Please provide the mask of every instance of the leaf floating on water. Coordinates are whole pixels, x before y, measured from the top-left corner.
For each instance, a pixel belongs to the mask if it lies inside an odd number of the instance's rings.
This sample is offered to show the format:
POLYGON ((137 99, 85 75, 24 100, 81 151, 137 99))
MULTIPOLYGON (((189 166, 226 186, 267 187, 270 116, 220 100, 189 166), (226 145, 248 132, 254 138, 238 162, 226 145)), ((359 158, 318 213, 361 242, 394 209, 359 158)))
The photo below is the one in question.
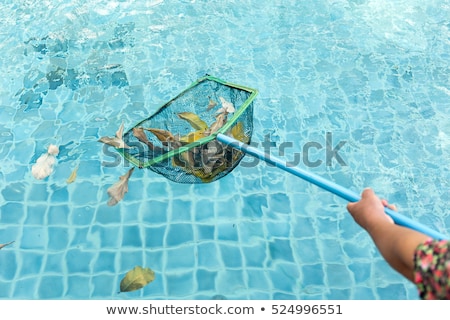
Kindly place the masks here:
POLYGON ((202 120, 197 114, 190 112, 180 112, 182 113, 178 113, 178 117, 189 122, 190 125, 196 130, 203 130, 208 128, 208 127, 207 123, 202 120))
POLYGON ((67 184, 73 183, 76 179, 77 175, 78 167, 77 165, 71 173, 69 177, 66 181, 67 184))
POLYGON ((43 154, 38 158, 36 162, 32 167, 32 175, 37 179, 43 179, 47 177, 53 172, 53 168, 56 162, 56 160, 55 156, 59 153, 59 149, 58 147, 54 145, 50 145, 48 148, 47 153, 43 154))
POLYGON ((151 282, 155 279, 155 273, 149 268, 143 268, 137 265, 135 268, 129 271, 121 281, 120 286, 120 292, 128 292, 137 290, 142 288, 151 282))
POLYGON ((4 244, 0 244, 0 249, 1 249, 15 242, 16 241, 12 241, 4 244))
POLYGON ((113 206, 117 204, 120 200, 122 200, 124 196, 128 191, 128 181, 132 173, 133 173, 134 167, 132 167, 126 174, 119 177, 119 181, 114 184, 114 185, 107 189, 107 192, 110 197, 109 201, 106 203, 110 206, 113 206))

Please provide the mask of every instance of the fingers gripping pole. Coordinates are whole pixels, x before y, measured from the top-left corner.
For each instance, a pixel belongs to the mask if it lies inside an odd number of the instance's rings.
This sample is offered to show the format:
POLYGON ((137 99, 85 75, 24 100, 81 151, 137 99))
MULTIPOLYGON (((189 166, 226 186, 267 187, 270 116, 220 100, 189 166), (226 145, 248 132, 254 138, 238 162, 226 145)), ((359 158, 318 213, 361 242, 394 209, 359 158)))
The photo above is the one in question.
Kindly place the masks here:
MULTIPOLYGON (((288 165, 287 162, 263 152, 258 149, 243 143, 233 138, 223 134, 217 134, 217 140, 223 143, 241 151, 275 166, 304 180, 332 193, 350 202, 355 202, 360 200, 360 195, 335 183, 325 179, 313 173, 304 170, 300 168, 288 165)), ((430 228, 412 220, 388 208, 385 208, 385 213, 391 217, 396 224, 418 231, 436 239, 449 239, 446 236, 430 228)))

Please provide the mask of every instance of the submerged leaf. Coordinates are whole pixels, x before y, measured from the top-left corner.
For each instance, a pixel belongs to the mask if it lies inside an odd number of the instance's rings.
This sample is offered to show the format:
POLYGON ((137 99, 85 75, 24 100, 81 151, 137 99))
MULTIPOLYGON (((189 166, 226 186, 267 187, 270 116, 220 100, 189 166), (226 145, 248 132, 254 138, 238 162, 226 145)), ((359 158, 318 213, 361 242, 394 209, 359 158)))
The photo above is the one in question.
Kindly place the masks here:
POLYGON ((130 270, 120 282, 120 292, 128 292, 140 289, 142 288, 155 279, 155 273, 149 268, 143 268, 137 265, 134 269, 130 270))
POLYGON ((107 189, 107 192, 110 197, 110 198, 107 204, 110 206, 112 206, 116 205, 119 201, 123 199, 124 195, 128 192, 128 181, 134 169, 134 167, 133 167, 124 175, 120 176, 119 181, 114 184, 114 185, 107 189))
POLYGON ((1 249, 15 242, 16 241, 12 241, 4 244, 0 244, 0 249, 1 249))
POLYGON ((182 113, 178 113, 178 117, 189 122, 189 123, 194 129, 199 130, 203 130, 207 128, 209 128, 208 127, 207 123, 202 120, 197 114, 190 112, 180 112, 182 113))
POLYGON ((75 180, 77 176, 78 166, 76 166, 74 170, 71 173, 69 177, 66 181, 67 184, 73 183, 75 180))

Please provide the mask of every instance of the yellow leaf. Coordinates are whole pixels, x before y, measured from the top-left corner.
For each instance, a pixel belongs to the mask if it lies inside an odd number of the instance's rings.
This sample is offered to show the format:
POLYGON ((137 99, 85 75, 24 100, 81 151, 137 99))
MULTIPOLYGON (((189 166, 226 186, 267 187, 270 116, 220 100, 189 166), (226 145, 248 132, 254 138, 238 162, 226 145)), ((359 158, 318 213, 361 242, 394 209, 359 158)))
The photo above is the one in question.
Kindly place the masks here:
POLYGON ((231 130, 231 133, 232 135, 235 139, 245 143, 248 143, 249 139, 249 137, 245 134, 243 124, 242 122, 238 122, 231 130))
POLYGON ((142 288, 155 279, 155 273, 149 268, 143 268, 137 265, 135 268, 129 271, 121 281, 120 286, 120 292, 128 292, 137 290, 142 288))
POLYGON ((75 180, 77 176, 78 165, 72 172, 68 179, 66 181, 67 184, 73 183, 75 180))
POLYGON ((208 125, 197 115, 191 112, 180 112, 182 113, 178 113, 178 117, 185 120, 189 122, 192 127, 197 130, 204 130, 208 128, 208 125))

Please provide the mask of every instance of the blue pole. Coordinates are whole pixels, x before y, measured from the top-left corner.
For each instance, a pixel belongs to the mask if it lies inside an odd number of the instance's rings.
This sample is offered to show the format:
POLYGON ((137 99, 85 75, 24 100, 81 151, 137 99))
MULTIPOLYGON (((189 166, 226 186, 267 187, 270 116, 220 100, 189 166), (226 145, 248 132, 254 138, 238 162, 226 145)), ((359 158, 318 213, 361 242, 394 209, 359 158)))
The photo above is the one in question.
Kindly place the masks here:
MULTIPOLYGON (((360 200, 360 195, 331 181, 325 179, 313 173, 304 170, 300 168, 288 165, 287 162, 263 152, 256 148, 252 147, 224 134, 217 134, 217 140, 223 143, 241 151, 275 166, 300 178, 334 194, 350 202, 355 202, 360 200)), ((385 208, 385 213, 390 216, 397 225, 403 226, 418 231, 436 239, 449 239, 446 236, 430 228, 412 220, 388 208, 385 208)))

